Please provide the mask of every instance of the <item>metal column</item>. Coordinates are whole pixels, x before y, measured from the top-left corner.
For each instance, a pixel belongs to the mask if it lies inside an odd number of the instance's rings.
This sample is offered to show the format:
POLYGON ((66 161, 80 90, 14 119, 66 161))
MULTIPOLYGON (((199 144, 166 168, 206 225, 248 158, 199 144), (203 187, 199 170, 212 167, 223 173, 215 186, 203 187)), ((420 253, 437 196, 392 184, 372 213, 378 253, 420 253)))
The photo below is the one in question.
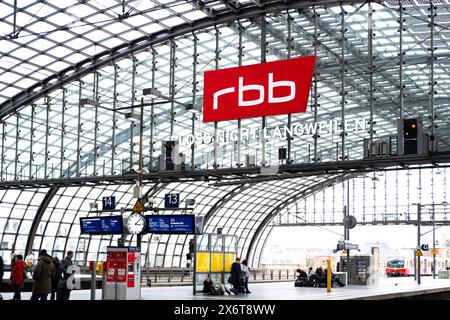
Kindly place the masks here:
POLYGON ((404 21, 403 14, 404 8, 402 4, 402 0, 399 0, 399 22, 400 26, 399 33, 399 78, 399 105, 398 118, 398 122, 397 126, 398 126, 397 134, 398 138, 397 149, 398 150, 397 155, 404 155, 403 119, 404 99, 404 92, 403 75, 404 57, 405 53, 403 50, 403 32, 405 31, 404 26, 404 21))
MULTIPOLYGON (((265 15, 261 15, 261 47, 261 63, 265 63, 266 61, 266 22, 265 15)), ((261 165, 264 166, 267 164, 265 152, 266 153, 266 118, 264 115, 262 118, 262 131, 261 135, 262 141, 262 156, 261 165)))
MULTIPOLYGON (((218 168, 218 162, 217 164, 218 156, 217 158, 218 148, 218 142, 217 144, 218 138, 218 123, 216 120, 214 123, 214 142, 213 140, 214 145, 214 149, 213 154, 214 152, 214 157, 213 168, 216 169, 218 168)), ((215 70, 218 70, 219 66, 220 55, 219 44, 219 37, 220 33, 216 25, 215 28, 215 70)))
POLYGON ((13 22, 13 31, 11 39, 12 38, 17 38, 18 34, 17 30, 17 0, 14 0, 14 5, 13 22))
MULTIPOLYGON (((29 178, 30 180, 33 179, 32 169, 33 165, 34 157, 33 147, 34 137, 34 130, 35 132, 34 125, 35 106, 34 103, 31 107, 31 114, 30 133, 30 141, 29 160, 29 178)), ((62 127, 62 131, 64 131, 64 127, 62 127)), ((63 100, 64 98, 64 93, 63 95, 63 100)))
MULTIPOLYGON (((313 93, 314 91, 314 124, 316 124, 318 119, 318 78, 317 61, 316 66, 314 70, 313 93)), ((314 56, 318 57, 317 56, 318 46, 318 19, 319 15, 318 15, 314 5, 314 44, 313 42, 314 50, 314 56)), ((316 131, 313 136, 314 140, 314 153, 313 162, 317 163, 318 159, 318 137, 319 139, 318 130, 318 126, 316 126, 316 131)))
POLYGON ((373 138, 374 128, 373 130, 374 121, 373 98, 374 87, 373 86, 373 9, 371 4, 369 1, 368 8, 368 62, 369 84, 369 114, 370 112, 369 121, 369 128, 370 136, 369 140, 371 145, 373 138))
POLYGON ((66 94, 67 90, 64 88, 62 88, 62 98, 61 119, 61 133, 60 138, 61 142, 60 147, 60 178, 64 177, 63 165, 64 165, 65 150, 64 139, 66 132, 65 128, 66 128, 65 120, 66 102, 67 104, 66 98, 66 94))
MULTIPOLYGON (((154 142, 154 136, 153 138, 154 130, 154 100, 152 97, 151 101, 150 118, 150 151, 149 149, 150 155, 149 153, 150 159, 150 163, 149 168, 151 172, 153 169, 153 158, 154 146, 153 148, 154 142)), ((153 47, 151 48, 152 52, 152 78, 151 85, 152 89, 154 89, 155 83, 156 61, 156 57, 157 53, 155 49, 153 47)))
POLYGON ((112 175, 116 174, 115 167, 116 145, 116 138, 117 120, 116 116, 117 96, 117 90, 118 66, 114 63, 113 65, 114 69, 113 82, 114 80, 113 87, 113 105, 112 124, 111 151, 111 175, 112 175))
MULTIPOLYGON (((421 236, 420 232, 421 218, 421 205, 419 202, 417 205, 417 250, 419 250, 421 246, 421 236)), ((420 255, 417 255, 417 281, 420 286, 421 283, 421 262, 420 255)))
POLYGON ((78 177, 81 175, 80 172, 81 148, 80 150, 80 136, 82 131, 81 128, 82 125, 81 120, 81 112, 82 104, 81 106, 82 88, 82 82, 80 79, 79 84, 79 90, 78 109, 78 118, 77 137, 77 149, 76 168, 76 177, 78 177))
MULTIPOLYGON (((94 107, 94 140, 93 161, 93 175, 96 176, 97 174, 97 167, 98 147, 97 143, 98 135, 98 107, 97 103, 94 107)), ((99 75, 98 72, 94 72, 94 77, 93 100, 97 102, 99 101, 98 88, 99 75)))
MULTIPOLYGON (((193 78, 192 83, 193 87, 192 91, 193 95, 192 102, 194 109, 196 104, 197 84, 197 76, 198 54, 197 50, 198 42, 198 37, 193 33, 194 48, 193 59, 193 78)), ((195 170, 195 137, 191 145, 191 170, 195 170)), ((196 115, 193 111, 191 118, 191 133, 194 138, 195 136, 195 125, 196 115)))
POLYGON ((176 59, 175 55, 176 45, 174 39, 170 39, 170 65, 169 94, 171 98, 170 121, 170 139, 172 139, 174 126, 174 101, 173 101, 175 94, 175 77, 176 59))
POLYGON ((433 236, 433 255, 432 253, 433 259, 433 279, 437 278, 436 277, 436 249, 435 244, 436 246, 435 231, 435 206, 433 202, 432 207, 432 218, 433 236))
MULTIPOLYGON (((292 33, 292 22, 293 18, 290 15, 288 10, 287 13, 287 25, 288 29, 287 48, 287 59, 291 59, 292 44, 293 40, 292 33)), ((292 140, 292 136, 288 135, 288 130, 286 130, 287 150, 287 164, 293 163, 291 155, 292 140)), ((291 133, 291 127, 292 115, 288 113, 287 126, 288 128, 291 133)))
POLYGON ((346 30, 345 27, 345 16, 346 12, 341 5, 341 98, 341 125, 342 129, 341 136, 341 153, 342 161, 346 160, 345 159, 345 145, 347 132, 346 134, 345 129, 345 115, 346 93, 345 89, 346 71, 345 48, 345 44, 346 40, 345 35, 346 30))
MULTIPOLYGON (((242 167, 241 156, 242 133, 241 130, 241 119, 238 119, 237 125, 238 127, 238 132, 237 153, 237 164, 236 162, 237 167, 242 167)), ((244 30, 242 25, 239 20, 238 25, 239 23, 239 29, 238 27, 239 32, 239 36, 238 57, 238 66, 242 66, 243 50, 243 46, 242 42, 243 36, 243 30, 244 30)))
POLYGON ((45 152, 44 157, 45 155, 44 164, 44 179, 47 179, 48 177, 48 162, 49 158, 48 143, 48 138, 50 134, 49 130, 49 126, 50 106, 50 98, 48 95, 46 98, 46 128, 45 147, 45 152))
MULTIPOLYGON (((132 74, 131 95, 131 113, 133 114, 134 110, 134 106, 136 97, 135 92, 135 81, 136 73, 137 61, 136 57, 132 54, 132 74)), ((131 119, 130 130, 130 159, 129 166, 128 170, 130 171, 131 170, 133 166, 134 140, 134 133, 135 121, 131 119)))
POLYGON ((15 140, 16 138, 15 147, 15 156, 14 175, 14 179, 17 180, 18 180, 18 170, 19 156, 18 152, 20 136, 19 124, 20 114, 18 113, 15 114, 16 118, 16 133, 15 140))
MULTIPOLYGON (((144 115, 144 99, 145 98, 141 97, 140 116, 140 130, 139 135, 140 133, 139 144, 139 185, 142 189, 143 183, 143 139, 144 139, 143 135, 144 125, 143 121, 144 115)), ((137 246, 140 247, 140 243, 138 243, 137 246)), ((141 237, 137 237, 139 241, 139 239, 141 237)))
POLYGON ((434 52, 436 49, 434 46, 434 23, 435 25, 434 19, 436 15, 434 6, 432 1, 430 1, 430 48, 430 100, 429 102, 430 106, 431 128, 431 134, 430 138, 431 144, 431 150, 432 152, 436 151, 436 147, 435 126, 434 122, 436 117, 435 113, 434 104, 435 85, 434 74, 434 63, 435 57, 434 52))

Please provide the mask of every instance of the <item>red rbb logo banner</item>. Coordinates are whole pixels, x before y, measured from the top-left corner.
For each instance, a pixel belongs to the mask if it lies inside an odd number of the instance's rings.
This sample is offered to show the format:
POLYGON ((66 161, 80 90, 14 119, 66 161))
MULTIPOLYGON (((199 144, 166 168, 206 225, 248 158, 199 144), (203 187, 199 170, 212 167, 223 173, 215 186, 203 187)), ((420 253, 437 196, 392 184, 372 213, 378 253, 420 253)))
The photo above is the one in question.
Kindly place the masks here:
POLYGON ((307 104, 316 60, 316 56, 309 56, 299 58, 217 70, 204 72, 203 122, 208 122, 286 114, 305 112, 307 104))

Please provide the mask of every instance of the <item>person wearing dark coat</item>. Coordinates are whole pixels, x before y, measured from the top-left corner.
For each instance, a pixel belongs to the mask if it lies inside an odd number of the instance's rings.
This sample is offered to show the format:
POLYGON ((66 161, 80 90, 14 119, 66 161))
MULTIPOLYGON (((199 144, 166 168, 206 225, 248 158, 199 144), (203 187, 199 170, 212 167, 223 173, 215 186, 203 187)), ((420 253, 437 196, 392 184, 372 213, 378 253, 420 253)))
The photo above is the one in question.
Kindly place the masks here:
POLYGON ((47 296, 51 291, 51 280, 55 273, 55 268, 51 259, 45 250, 41 250, 39 259, 36 267, 33 273, 34 284, 33 285, 31 300, 47 300, 47 296))
POLYGON ((61 261, 60 268, 60 272, 62 272, 62 276, 65 281, 65 285, 61 288, 60 287, 61 295, 61 300, 69 300, 70 298, 71 288, 68 288, 67 283, 68 280, 74 272, 73 270, 69 272, 69 267, 73 265, 73 261, 72 260, 74 255, 73 251, 68 251, 66 257, 61 261))
POLYGON ((58 285, 61 279, 62 279, 62 275, 60 271, 60 262, 58 258, 57 257, 53 257, 52 262, 54 266, 55 270, 54 276, 52 277, 51 282, 51 293, 50 300, 61 300, 60 294, 58 291, 58 285))
POLYGON ((233 287, 231 290, 234 294, 239 294, 240 292, 241 282, 242 268, 241 270, 240 258, 236 258, 234 263, 232 263, 230 272, 231 278, 231 283, 233 287))
MULTIPOLYGON (((4 265, 2 256, 0 256, 0 291, 1 294, 2 285, 3 278, 4 274, 4 265)), ((0 297, 1 297, 1 295, 0 293, 0 297)))
POLYGON ((13 266, 10 277, 10 282, 14 292, 14 295, 12 300, 21 300, 21 294, 20 292, 23 285, 24 279, 25 267, 25 263, 23 260, 23 256, 21 255, 17 255, 16 257, 16 261, 13 266))

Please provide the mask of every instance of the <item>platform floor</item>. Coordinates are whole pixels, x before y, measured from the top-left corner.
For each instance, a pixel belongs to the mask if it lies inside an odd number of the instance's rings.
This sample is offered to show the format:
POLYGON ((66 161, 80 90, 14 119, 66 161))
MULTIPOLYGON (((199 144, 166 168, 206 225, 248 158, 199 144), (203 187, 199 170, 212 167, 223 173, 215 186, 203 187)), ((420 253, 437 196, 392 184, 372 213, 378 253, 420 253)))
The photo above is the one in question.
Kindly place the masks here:
MULTIPOLYGON (((192 294, 192 287, 188 286, 180 287, 164 287, 142 288, 142 300, 216 300, 216 299, 233 301, 234 300, 333 300, 364 299, 377 300, 403 297, 450 291, 450 279, 433 279, 430 277, 423 277, 421 285, 416 284, 413 277, 406 278, 380 278, 378 286, 349 286, 341 288, 332 288, 332 293, 327 293, 325 288, 310 288, 294 287, 294 282, 250 283, 249 287, 252 292, 251 294, 215 296, 205 296, 201 294, 194 296, 192 294)), ((90 290, 73 290, 71 296, 71 300, 90 300, 90 290)), ((22 294, 22 299, 27 300, 31 297, 30 291, 22 294)), ((11 299, 13 294, 11 293, 2 293, 4 299, 11 299)), ((96 290, 96 299, 101 300, 101 290, 96 290)))

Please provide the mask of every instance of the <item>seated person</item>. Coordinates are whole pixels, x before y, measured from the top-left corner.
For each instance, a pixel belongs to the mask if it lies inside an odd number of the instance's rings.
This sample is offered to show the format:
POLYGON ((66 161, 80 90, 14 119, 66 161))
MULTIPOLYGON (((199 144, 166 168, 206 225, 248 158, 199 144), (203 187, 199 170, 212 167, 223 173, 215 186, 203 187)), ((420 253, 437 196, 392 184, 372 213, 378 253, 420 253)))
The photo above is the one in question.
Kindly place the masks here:
POLYGON ((343 287, 346 285, 342 283, 340 279, 341 278, 335 277, 337 276, 332 273, 331 275, 332 281, 332 286, 334 282, 335 283, 338 285, 340 286, 338 287, 343 287))
POLYGON ((230 292, 223 284, 219 286, 215 285, 214 284, 211 278, 208 276, 203 283, 203 294, 206 295, 224 295, 224 292, 227 292, 229 295, 230 293, 230 292))
MULTIPOLYGON (((339 287, 341 287, 345 286, 336 275, 331 272, 331 285, 332 287, 334 283, 335 284, 339 285, 339 287)), ((327 278, 327 269, 325 269, 324 276, 324 280, 326 284, 327 278)))
POLYGON ((295 286, 301 286, 299 287, 309 286, 309 282, 307 273, 301 269, 298 269, 296 270, 297 274, 297 278, 295 282, 295 286))

